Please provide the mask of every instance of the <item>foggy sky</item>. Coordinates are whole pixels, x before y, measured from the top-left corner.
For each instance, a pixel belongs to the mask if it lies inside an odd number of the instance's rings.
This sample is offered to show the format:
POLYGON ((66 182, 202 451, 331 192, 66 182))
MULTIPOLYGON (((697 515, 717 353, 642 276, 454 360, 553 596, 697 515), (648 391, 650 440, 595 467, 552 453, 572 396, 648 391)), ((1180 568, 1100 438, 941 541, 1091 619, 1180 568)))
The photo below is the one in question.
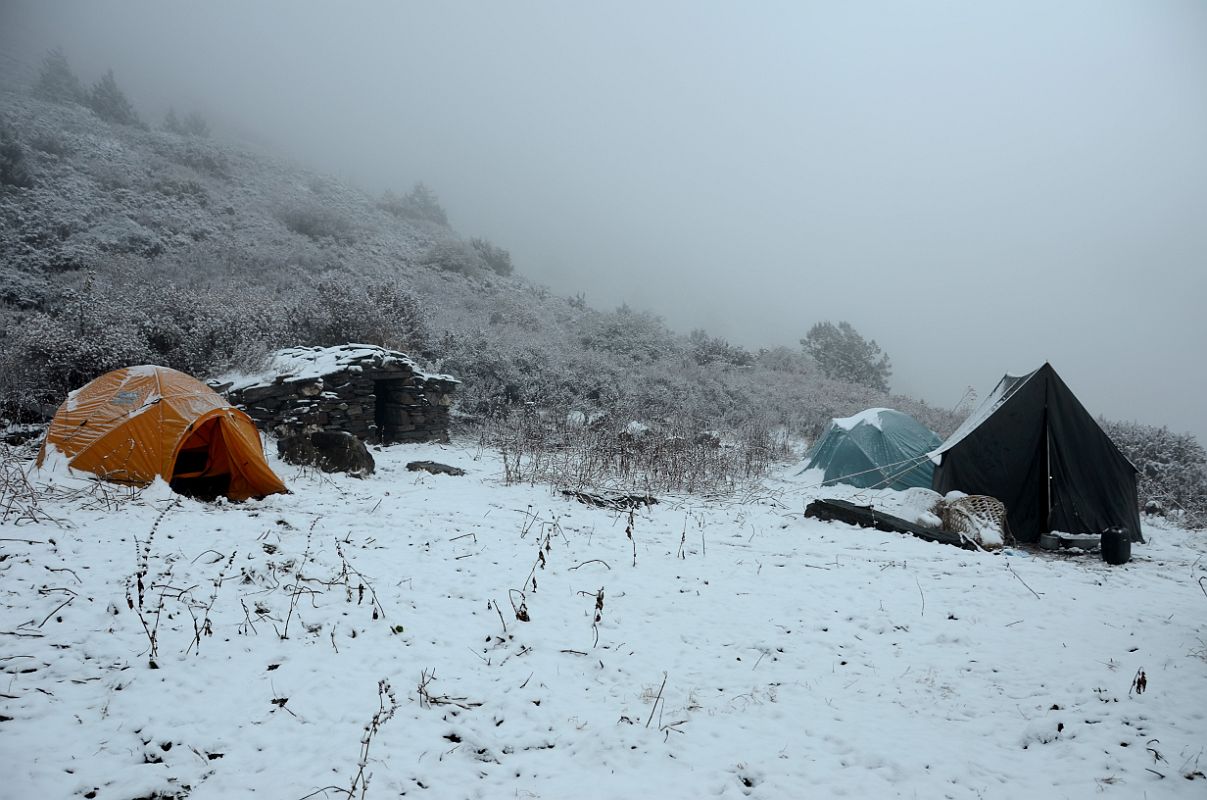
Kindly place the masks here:
POLYGON ((519 271, 565 295, 583 292, 596 308, 628 304, 658 313, 680 332, 700 327, 748 346, 795 345, 816 320, 848 320, 893 357, 893 388, 950 408, 971 384, 984 397, 1003 372, 1030 370, 1049 360, 1093 413, 1190 431, 1207 443, 1203 418, 1207 229, 1207 3, 1183 2, 662 3, 478 2, 19 2, 0 0, 5 50, 36 65, 45 49, 59 44, 87 84, 110 66, 145 118, 158 121, 168 106, 204 112, 219 137, 245 136, 375 193, 424 181, 438 192, 455 228, 507 247, 519 271))

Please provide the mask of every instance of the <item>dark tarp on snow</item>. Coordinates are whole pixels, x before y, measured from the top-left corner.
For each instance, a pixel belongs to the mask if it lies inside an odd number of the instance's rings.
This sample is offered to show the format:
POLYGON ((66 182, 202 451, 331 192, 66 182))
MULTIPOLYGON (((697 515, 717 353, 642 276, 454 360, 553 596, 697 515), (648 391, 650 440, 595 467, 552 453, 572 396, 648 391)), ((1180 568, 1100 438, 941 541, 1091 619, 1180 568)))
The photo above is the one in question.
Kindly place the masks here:
POLYGON ((941 444, 941 438, 907 414, 890 409, 873 408, 851 417, 832 420, 825 433, 811 449, 805 470, 819 468, 824 470, 825 485, 840 483, 866 488, 889 488, 898 490, 914 487, 931 487, 933 465, 926 454, 941 444))
POLYGON ((1136 486, 1136 467, 1123 455, 1048 363, 1026 376, 1004 376, 990 396, 932 455, 935 461, 933 488, 943 494, 953 490, 993 496, 1005 503, 1011 532, 1020 543, 1036 543, 1043 532, 1100 533, 1115 526, 1126 530, 1133 541, 1142 541, 1136 486))

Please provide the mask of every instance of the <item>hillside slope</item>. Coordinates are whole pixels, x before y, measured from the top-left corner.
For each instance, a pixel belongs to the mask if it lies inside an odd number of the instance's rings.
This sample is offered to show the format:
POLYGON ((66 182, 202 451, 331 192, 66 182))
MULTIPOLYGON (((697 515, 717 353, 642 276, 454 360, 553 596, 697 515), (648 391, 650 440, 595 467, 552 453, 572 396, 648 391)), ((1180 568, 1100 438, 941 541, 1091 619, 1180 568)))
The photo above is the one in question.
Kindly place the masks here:
POLYGON ((690 419, 699 424, 740 424, 756 418, 812 435, 831 415, 852 413, 870 405, 902 405, 943 433, 955 418, 904 398, 890 398, 864 387, 824 379, 796 347, 754 355, 700 332, 689 338, 669 331, 656 316, 638 310, 595 311, 578 299, 560 298, 520 277, 496 274, 480 252, 444 225, 404 216, 391 204, 276 158, 206 139, 104 122, 84 106, 49 103, 12 89, 0 94, 0 115, 23 155, 34 185, 0 188, 0 257, 3 261, 1 382, 8 410, 44 414, 66 390, 111 367, 143 359, 205 375, 251 362, 271 347, 361 340, 401 347, 466 379, 460 408, 468 414, 490 413, 526 402, 636 417, 690 419))

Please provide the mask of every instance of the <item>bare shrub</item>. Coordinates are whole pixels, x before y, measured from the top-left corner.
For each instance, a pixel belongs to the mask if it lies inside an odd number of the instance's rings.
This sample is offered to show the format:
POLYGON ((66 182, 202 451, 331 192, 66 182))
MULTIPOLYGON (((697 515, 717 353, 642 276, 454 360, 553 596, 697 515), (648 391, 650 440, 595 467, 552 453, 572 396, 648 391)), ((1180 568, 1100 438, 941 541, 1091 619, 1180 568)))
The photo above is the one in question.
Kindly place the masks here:
POLYGON ((676 424, 666 425, 658 431, 635 437, 621 422, 589 426, 578 424, 572 414, 542 414, 526 408, 489 421, 478 432, 481 445, 501 450, 504 462, 504 479, 509 483, 546 483, 578 489, 599 488, 647 492, 729 492, 743 488, 764 475, 770 466, 789 457, 790 449, 782 436, 777 436, 767 425, 753 422, 736 429, 719 447, 713 437, 700 436, 701 431, 676 424))

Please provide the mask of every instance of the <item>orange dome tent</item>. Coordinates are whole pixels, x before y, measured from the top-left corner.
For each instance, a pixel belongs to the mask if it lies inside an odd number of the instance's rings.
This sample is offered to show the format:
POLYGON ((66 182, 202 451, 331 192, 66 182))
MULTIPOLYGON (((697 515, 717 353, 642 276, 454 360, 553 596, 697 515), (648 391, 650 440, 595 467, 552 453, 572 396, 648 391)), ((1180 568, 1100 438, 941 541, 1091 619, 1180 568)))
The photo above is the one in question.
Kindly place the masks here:
POLYGON ((51 421, 37 464, 41 467, 51 447, 65 455, 71 468, 92 472, 108 480, 146 485, 159 475, 182 493, 222 494, 236 500, 288 491, 264 460, 260 436, 250 418, 197 379, 173 369, 148 364, 114 370, 70 393, 51 421))

